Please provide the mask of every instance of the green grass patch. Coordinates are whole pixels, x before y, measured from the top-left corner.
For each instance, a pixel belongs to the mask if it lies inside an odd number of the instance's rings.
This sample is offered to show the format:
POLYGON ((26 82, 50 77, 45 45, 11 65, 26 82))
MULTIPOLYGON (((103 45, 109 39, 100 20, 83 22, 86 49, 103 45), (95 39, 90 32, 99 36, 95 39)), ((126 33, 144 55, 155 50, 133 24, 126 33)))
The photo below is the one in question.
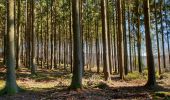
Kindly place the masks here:
POLYGON ((135 72, 129 73, 127 73, 129 74, 125 76, 125 80, 131 80, 138 79, 145 78, 143 75, 136 71, 135 72))
MULTIPOLYGON (((144 70, 142 71, 144 72, 140 73, 137 71, 131 72, 133 73, 127 73, 129 74, 125 76, 125 80, 129 80, 140 79, 147 79, 148 77, 148 70, 144 70)), ((155 73, 156 79, 159 79, 160 77, 159 73, 156 71, 155 73)))
MULTIPOLYGON (((148 74, 148 70, 144 70, 142 73, 142 74, 146 80, 148 77, 147 78, 148 74)), ((160 77, 158 70, 157 72, 156 70, 155 75, 156 79, 159 79, 160 77)))

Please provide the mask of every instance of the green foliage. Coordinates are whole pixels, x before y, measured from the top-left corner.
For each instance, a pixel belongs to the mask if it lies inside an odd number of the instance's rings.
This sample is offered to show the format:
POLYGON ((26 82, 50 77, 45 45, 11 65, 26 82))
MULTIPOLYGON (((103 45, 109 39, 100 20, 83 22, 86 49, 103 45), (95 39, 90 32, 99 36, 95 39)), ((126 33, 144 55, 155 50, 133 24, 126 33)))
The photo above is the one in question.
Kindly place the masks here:
POLYGON ((4 10, 5 6, 6 5, 1 4, 0 3, 0 8, 3 8, 4 10))
MULTIPOLYGON (((145 78, 146 79, 147 79, 148 71, 149 70, 145 69, 142 74, 145 78)), ((160 77, 159 72, 157 70, 155 73, 156 79, 159 79, 160 77)))
MULTIPOLYGON (((140 79, 147 79, 148 77, 147 78, 148 72, 148 70, 143 70, 143 72, 141 74, 137 71, 131 72, 133 73, 129 73, 127 74, 129 75, 125 76, 125 80, 129 80, 140 79)), ((160 77, 159 73, 158 72, 158 71, 155 72, 156 78, 157 79, 161 78, 160 77)))
POLYGON ((145 78, 143 75, 136 71, 131 73, 130 74, 129 72, 127 76, 125 76, 125 80, 131 80, 138 79, 145 78))
POLYGON ((159 79, 160 77, 159 72, 157 70, 155 73, 156 79, 159 79))

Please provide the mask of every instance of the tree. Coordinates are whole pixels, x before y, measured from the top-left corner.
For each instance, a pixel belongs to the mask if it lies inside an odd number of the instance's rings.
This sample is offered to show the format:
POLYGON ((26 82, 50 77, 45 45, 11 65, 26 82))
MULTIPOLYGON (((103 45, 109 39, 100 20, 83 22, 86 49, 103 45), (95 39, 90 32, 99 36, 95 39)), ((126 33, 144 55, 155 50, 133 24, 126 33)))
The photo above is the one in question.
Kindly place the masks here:
POLYGON ((127 38, 126 25, 126 0, 123 0, 123 26, 124 24, 123 29, 123 33, 124 47, 124 65, 125 75, 129 74, 128 73, 128 55, 127 51, 128 53, 127 48, 127 38))
POLYGON ((97 69, 97 73, 101 72, 100 71, 100 53, 99 42, 99 38, 98 25, 99 25, 98 22, 98 18, 97 18, 95 23, 96 27, 96 61, 97 69))
POLYGON ((165 52, 165 48, 164 37, 164 33, 163 20, 163 15, 162 10, 163 0, 159 0, 160 2, 160 10, 161 24, 161 33, 162 37, 161 35, 162 39, 162 44, 163 58, 163 65, 165 69, 166 67, 166 63, 165 52))
POLYGON ((146 85, 146 86, 150 87, 154 87, 156 85, 155 72, 154 62, 153 58, 152 45, 150 34, 150 13, 149 0, 143 0, 144 7, 143 11, 144 9, 144 18, 145 30, 146 46, 147 61, 148 73, 148 79, 146 85))
POLYGON ((107 38, 108 42, 108 50, 109 60, 108 58, 109 62, 109 66, 110 74, 112 74, 112 61, 111 54, 112 56, 111 51, 111 30, 110 26, 111 26, 110 14, 110 10, 109 7, 110 9, 109 5, 109 1, 107 1, 107 5, 106 5, 107 7, 106 11, 107 9, 107 22, 108 26, 107 24, 108 29, 106 30, 108 30, 107 34, 108 36, 108 40, 107 38))
POLYGON ((138 53, 138 62, 139 68, 139 72, 142 73, 141 59, 141 40, 140 27, 140 19, 139 6, 140 3, 139 0, 136 0, 137 11, 136 16, 137 14, 137 30, 138 28, 137 33, 137 47, 138 51, 137 49, 138 53))
POLYGON ((21 52, 20 51, 20 47, 21 45, 20 46, 21 42, 20 44, 21 40, 20 25, 20 15, 21 17, 20 12, 20 0, 18 0, 17 3, 18 4, 17 7, 18 12, 17 15, 17 48, 16 53, 17 51, 16 60, 16 69, 18 69, 21 64, 20 58, 21 52))
POLYGON ((73 59, 72 54, 72 47, 73 49, 72 44, 72 26, 71 28, 72 24, 72 19, 71 14, 72 16, 71 7, 72 9, 71 4, 71 0, 69 2, 70 13, 69 14, 69 32, 70 38, 69 36, 70 40, 70 58, 69 56, 70 60, 70 64, 71 74, 73 72, 72 69, 73 71, 73 67, 72 60, 73 62, 72 57, 73 59))
POLYGON ((19 90, 18 86, 16 82, 15 66, 15 52, 14 48, 15 50, 14 45, 15 42, 14 37, 14 0, 8 0, 6 1, 7 5, 7 9, 6 7, 7 11, 7 47, 6 60, 6 64, 5 64, 7 68, 6 79, 6 84, 4 90, 2 90, 2 94, 6 93, 9 94, 14 94, 18 92, 19 92, 19 90))
POLYGON ((103 60, 104 74, 105 81, 111 80, 110 79, 110 75, 109 60, 108 50, 109 52, 108 48, 109 50, 108 45, 108 28, 107 24, 108 26, 107 21, 107 9, 106 11, 107 6, 106 8, 107 0, 101 0, 101 6, 102 20, 102 33, 103 47, 103 60))
POLYGON ((157 46, 158 60, 159 74, 161 74, 160 60, 160 52, 159 43, 158 30, 158 26, 157 15, 157 11, 156 0, 154 0, 154 4, 155 12, 154 11, 155 19, 155 24, 156 34, 157 46))
POLYGON ((122 58, 122 35, 123 31, 122 28, 122 5, 121 7, 122 3, 122 0, 118 0, 117 3, 118 17, 118 52, 119 50, 118 54, 119 68, 120 74, 120 78, 123 79, 124 75, 123 69, 122 58))
POLYGON ((131 27, 130 23, 131 25, 130 14, 130 6, 128 4, 128 26, 129 40, 129 63, 130 67, 130 71, 131 73, 133 69, 132 68, 132 64, 131 51, 131 27))
POLYGON ((168 3, 168 2, 164 0, 163 0, 164 4, 164 8, 165 14, 164 13, 165 18, 166 30, 167 30, 166 33, 167 41, 168 51, 169 61, 169 65, 170 63, 170 48, 169 37, 168 24, 168 15, 167 11, 168 5, 167 7, 168 3))
POLYGON ((31 18, 31 26, 30 24, 31 28, 30 26, 31 30, 31 35, 32 43, 31 46, 32 44, 31 49, 31 67, 30 65, 31 69, 31 74, 35 75, 36 74, 36 70, 35 59, 35 39, 34 26, 34 0, 31 0, 30 2, 30 6, 31 6, 30 10, 31 16, 30 14, 31 18))
POLYGON ((73 73, 72 80, 71 84, 70 89, 75 89, 82 88, 82 73, 83 69, 82 71, 83 66, 82 51, 82 45, 80 37, 81 36, 80 31, 81 33, 80 28, 80 19, 79 15, 80 17, 79 12, 79 0, 72 0, 72 11, 73 27, 73 43, 74 47, 73 56, 74 60, 73 61, 73 73))

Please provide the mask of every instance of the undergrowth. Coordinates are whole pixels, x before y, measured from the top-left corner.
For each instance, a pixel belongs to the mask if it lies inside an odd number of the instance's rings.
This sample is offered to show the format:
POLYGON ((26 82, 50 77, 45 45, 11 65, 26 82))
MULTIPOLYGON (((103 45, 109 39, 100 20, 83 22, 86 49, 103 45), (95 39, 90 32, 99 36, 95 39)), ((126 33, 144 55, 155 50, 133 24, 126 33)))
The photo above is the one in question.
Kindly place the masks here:
MULTIPOLYGON (((127 73, 129 74, 125 76, 125 80, 129 81, 128 80, 142 79, 146 79, 147 81, 148 75, 148 70, 144 70, 142 71, 144 72, 140 73, 137 71, 131 72, 133 73, 127 73)), ((159 73, 156 71, 155 74, 156 79, 159 79, 160 77, 159 73)))

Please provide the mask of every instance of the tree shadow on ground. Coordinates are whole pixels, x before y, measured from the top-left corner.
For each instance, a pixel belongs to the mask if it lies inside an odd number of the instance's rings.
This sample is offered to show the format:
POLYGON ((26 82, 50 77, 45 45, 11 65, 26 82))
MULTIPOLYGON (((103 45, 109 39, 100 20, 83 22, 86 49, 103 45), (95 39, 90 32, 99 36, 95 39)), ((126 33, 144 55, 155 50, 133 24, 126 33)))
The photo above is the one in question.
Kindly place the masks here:
POLYGON ((32 79, 38 82, 43 82, 44 81, 48 82, 49 81, 56 80, 58 78, 70 79, 71 75, 70 74, 66 72, 56 71, 50 71, 46 70, 48 71, 43 70, 39 70, 38 72, 37 70, 37 75, 33 75, 26 73, 20 73, 22 72, 18 73, 17 74, 18 78, 23 78, 21 79, 27 78, 32 79))
POLYGON ((158 88, 151 90, 147 88, 142 86, 124 87, 120 87, 116 88, 110 87, 103 89, 96 88, 90 89, 85 89, 73 91, 68 90, 66 85, 61 87, 57 86, 47 90, 35 92, 36 91, 27 91, 14 96, 6 96, 0 97, 0 99, 3 98, 9 99, 16 98, 15 100, 20 100, 24 98, 24 100, 28 100, 33 99, 40 100, 69 100, 67 99, 76 100, 102 100, 119 99, 135 99, 148 100, 153 99, 152 96, 153 93, 157 91, 169 91, 169 89, 165 89, 164 87, 160 87, 160 85, 158 88))
MULTIPOLYGON (((60 85, 55 86, 51 88, 45 89, 43 88, 38 91, 32 90, 27 90, 24 92, 14 95, 5 95, 1 97, 0 96, 0 100, 13 100, 15 97, 15 100, 33 100, 31 99, 38 100, 66 100, 70 99, 75 100, 101 100, 120 99, 142 99, 140 100, 152 99, 153 96, 155 92, 160 91, 165 91, 169 92, 170 90, 170 89, 160 86, 155 87, 157 88, 151 89, 147 88, 143 86, 121 86, 117 87, 106 85, 102 85, 106 87, 102 88, 101 89, 98 85, 93 87, 88 87, 84 89, 75 91, 70 90, 66 89, 68 88, 68 84, 59 83, 60 85)), ((28 78, 37 82, 41 82, 48 81, 52 82, 52 80, 54 80, 58 79, 58 78, 71 80, 71 74, 66 71, 54 70, 53 71, 47 70, 38 70, 37 75, 38 76, 31 76, 29 71, 27 70, 22 70, 17 73, 17 77, 20 79, 24 79, 28 78)), ((99 74, 95 72, 87 71, 84 74, 84 78, 87 79, 98 76, 101 78, 103 78, 103 74, 99 74)), ((115 76, 111 78, 113 82, 114 81, 120 81, 119 76, 117 75, 113 75, 115 76)), ((4 75, 4 72, 0 72, 0 75, 4 75)))
POLYGON ((165 89, 164 87, 159 86, 155 89, 151 90, 143 86, 123 87, 119 87, 115 88, 111 87, 108 87, 104 89, 96 88, 89 89, 85 89, 73 91, 68 90, 67 87, 67 86, 62 87, 58 87, 58 86, 51 89, 41 92, 31 92, 32 95, 40 95, 37 98, 37 99, 46 100, 65 100, 71 99, 76 100, 101 100, 118 99, 144 99, 142 100, 149 99, 153 99, 152 96, 156 91, 169 91, 169 89, 165 89))
POLYGON ((113 87, 109 89, 109 92, 113 93, 111 94, 115 93, 115 95, 110 96, 114 99, 119 99, 130 98, 128 99, 137 98, 150 98, 155 94, 153 93, 161 91, 168 92, 170 91, 170 89, 162 87, 162 86, 157 85, 155 88, 150 88, 143 86, 126 86, 113 88, 113 87))

